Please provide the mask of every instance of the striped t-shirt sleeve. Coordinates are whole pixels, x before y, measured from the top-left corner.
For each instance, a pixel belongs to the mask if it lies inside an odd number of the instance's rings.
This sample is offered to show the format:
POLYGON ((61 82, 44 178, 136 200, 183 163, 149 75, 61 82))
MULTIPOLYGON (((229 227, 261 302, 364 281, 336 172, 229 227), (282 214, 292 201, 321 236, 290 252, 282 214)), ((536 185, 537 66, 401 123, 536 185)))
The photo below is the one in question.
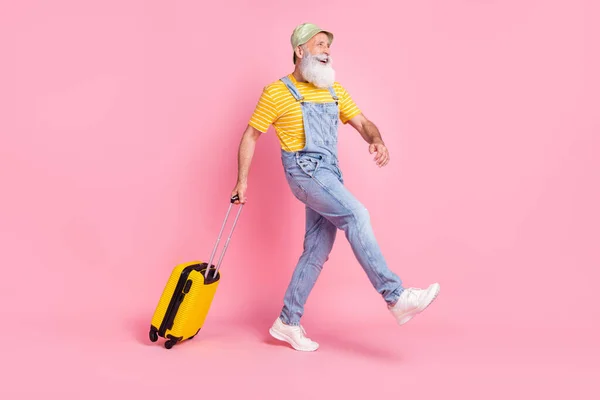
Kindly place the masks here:
POLYGON ((341 87, 340 86, 341 92, 339 95, 340 99, 339 109, 340 107, 340 120, 345 124, 351 119, 362 112, 357 106, 350 95, 345 88, 341 87))
POLYGON ((265 87, 260 97, 257 105, 248 124, 263 133, 267 132, 271 124, 275 122, 277 118, 277 110, 270 94, 265 87))

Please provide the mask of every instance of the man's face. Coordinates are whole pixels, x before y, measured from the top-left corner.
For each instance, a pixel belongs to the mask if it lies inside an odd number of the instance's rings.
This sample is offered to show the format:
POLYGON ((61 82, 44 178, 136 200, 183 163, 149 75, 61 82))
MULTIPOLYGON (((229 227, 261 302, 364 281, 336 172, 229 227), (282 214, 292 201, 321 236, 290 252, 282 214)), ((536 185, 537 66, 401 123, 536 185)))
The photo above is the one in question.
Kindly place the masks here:
POLYGON ((328 37, 325 33, 321 32, 316 35, 307 42, 306 46, 312 55, 323 55, 328 56, 324 58, 323 63, 327 64, 327 60, 330 53, 329 41, 328 37))
POLYGON ((307 81, 313 83, 316 87, 324 88, 333 85, 335 78, 335 72, 332 67, 332 59, 330 55, 328 36, 324 33, 319 33, 309 40, 305 45, 301 46, 301 57, 299 61, 299 68, 302 75, 307 81))

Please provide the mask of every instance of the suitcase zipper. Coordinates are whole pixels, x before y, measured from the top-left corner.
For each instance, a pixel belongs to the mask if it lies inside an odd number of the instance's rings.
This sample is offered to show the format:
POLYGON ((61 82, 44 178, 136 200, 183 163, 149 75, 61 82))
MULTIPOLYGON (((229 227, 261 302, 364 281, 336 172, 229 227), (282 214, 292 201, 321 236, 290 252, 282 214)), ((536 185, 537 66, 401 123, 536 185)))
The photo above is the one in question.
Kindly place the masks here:
POLYGON ((165 337, 165 332, 173 327, 174 320, 180 305, 183 300, 184 296, 183 289, 185 283, 188 279, 189 273, 193 270, 195 266, 187 266, 182 272, 179 279, 171 299, 170 303, 168 307, 164 318, 159 329, 159 336, 165 337))
MULTIPOLYGON (((161 337, 165 337, 166 331, 172 329, 180 304, 183 302, 185 295, 189 290, 191 288, 192 282, 188 280, 189 274, 194 270, 201 272, 208 266, 205 262, 201 264, 195 264, 184 268, 181 274, 162 322, 158 332, 161 337)), ((218 272, 215 278, 214 274, 209 274, 208 280, 205 277, 205 284, 211 284, 220 279, 220 275, 218 272)))

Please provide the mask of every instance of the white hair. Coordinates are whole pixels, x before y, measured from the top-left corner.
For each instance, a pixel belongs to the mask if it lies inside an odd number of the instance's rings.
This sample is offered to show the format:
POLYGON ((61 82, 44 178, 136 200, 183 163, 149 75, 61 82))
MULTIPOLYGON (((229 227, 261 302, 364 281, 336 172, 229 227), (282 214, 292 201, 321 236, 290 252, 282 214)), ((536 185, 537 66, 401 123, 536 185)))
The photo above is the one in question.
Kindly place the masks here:
POLYGON ((300 62, 299 69, 302 75, 307 81, 320 88, 326 88, 332 86, 335 81, 335 71, 332 66, 332 58, 326 54, 316 55, 312 55, 306 46, 303 44, 304 55, 300 62), (322 62, 326 60, 326 64, 322 62))

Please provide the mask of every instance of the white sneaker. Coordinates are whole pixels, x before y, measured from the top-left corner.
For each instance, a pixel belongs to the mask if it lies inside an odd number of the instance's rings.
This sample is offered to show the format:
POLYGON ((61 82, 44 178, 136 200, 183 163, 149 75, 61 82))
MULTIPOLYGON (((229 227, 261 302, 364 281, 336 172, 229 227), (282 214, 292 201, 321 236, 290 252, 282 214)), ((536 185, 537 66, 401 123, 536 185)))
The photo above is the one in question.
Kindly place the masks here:
POLYGON ((434 283, 426 289, 408 288, 403 291, 395 305, 389 308, 390 312, 394 315, 399 325, 405 324, 417 314, 421 312, 431 304, 438 294, 440 290, 440 286, 438 283, 434 283))
POLYGON ((275 339, 289 343, 293 348, 299 351, 313 351, 318 350, 319 344, 306 337, 306 332, 301 325, 295 326, 287 325, 282 322, 280 318, 278 318, 270 329, 269 332, 275 339))

